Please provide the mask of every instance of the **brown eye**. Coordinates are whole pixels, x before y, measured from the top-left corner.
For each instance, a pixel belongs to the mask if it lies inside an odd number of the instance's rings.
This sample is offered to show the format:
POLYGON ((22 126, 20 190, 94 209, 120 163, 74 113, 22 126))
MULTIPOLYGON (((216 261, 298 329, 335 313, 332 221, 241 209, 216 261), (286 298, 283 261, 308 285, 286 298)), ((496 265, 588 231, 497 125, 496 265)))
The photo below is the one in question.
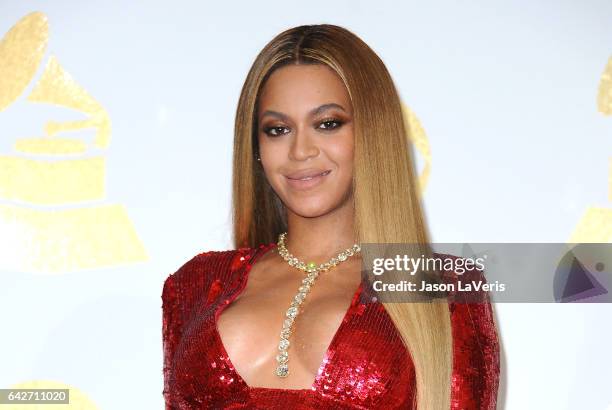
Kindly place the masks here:
POLYGON ((283 132, 283 130, 286 130, 286 127, 281 126, 278 126, 274 127, 264 127, 264 130, 263 130, 266 135, 273 136, 278 136, 287 133, 288 131, 283 132))
POLYGON ((329 119, 322 121, 319 126, 320 129, 327 130, 333 130, 340 127, 343 123, 342 121, 335 119, 329 119))

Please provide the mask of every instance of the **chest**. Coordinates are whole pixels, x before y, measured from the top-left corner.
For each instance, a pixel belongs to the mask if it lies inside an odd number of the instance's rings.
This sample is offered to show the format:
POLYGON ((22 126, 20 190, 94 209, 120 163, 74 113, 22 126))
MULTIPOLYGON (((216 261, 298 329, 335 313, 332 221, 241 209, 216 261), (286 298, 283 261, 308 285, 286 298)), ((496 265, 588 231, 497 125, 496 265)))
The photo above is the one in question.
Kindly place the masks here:
MULTIPOLYGON (((277 353, 277 331, 268 319, 275 318, 279 324, 286 307, 262 299, 252 298, 245 292, 243 299, 229 293, 220 297, 192 318, 181 338, 173 369, 177 375, 176 390, 180 396, 221 407, 238 402, 254 404, 273 396, 277 399, 300 397, 300 402, 315 408, 326 400, 336 403, 346 400, 360 408, 376 408, 383 402, 389 408, 407 408, 415 396, 414 367, 393 323, 380 303, 364 304, 337 298, 313 298, 310 307, 306 306, 301 314, 302 326, 296 328, 295 349, 290 352, 290 372, 294 379, 286 385, 277 384, 281 379, 272 374, 276 363, 268 360, 268 355, 277 353), (319 340, 308 336, 309 331, 319 335, 319 340), (322 336, 332 340, 321 341, 322 336)), ((329 296, 320 292, 319 297, 329 296)))
POLYGON ((295 389, 307 389, 311 388, 319 371, 327 358, 335 348, 335 344, 342 336, 345 324, 350 318, 353 312, 353 302, 359 290, 359 283, 348 285, 344 288, 328 286, 313 286, 302 303, 292 326, 288 349, 289 359, 290 377, 280 378, 273 374, 277 364, 278 347, 287 309, 296 294, 299 283, 289 280, 278 281, 273 286, 252 282, 227 304, 220 305, 216 312, 215 330, 219 339, 219 343, 240 376, 249 386, 295 389))

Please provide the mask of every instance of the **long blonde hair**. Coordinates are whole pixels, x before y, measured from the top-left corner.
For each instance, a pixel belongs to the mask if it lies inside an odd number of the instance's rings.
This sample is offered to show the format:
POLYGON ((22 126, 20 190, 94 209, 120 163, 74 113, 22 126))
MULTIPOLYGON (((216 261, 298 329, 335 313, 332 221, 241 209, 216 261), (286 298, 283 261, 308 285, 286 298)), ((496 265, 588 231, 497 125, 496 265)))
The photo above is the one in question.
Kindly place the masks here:
MULTIPOLYGON (((348 91, 353 107, 355 155, 354 162, 353 185, 355 217, 355 238, 361 243, 401 243, 424 244, 430 243, 421 205, 414 163, 407 137, 399 96, 391 77, 383 62, 369 46, 353 33, 339 26, 322 24, 299 26, 280 33, 266 45, 256 58, 243 85, 236 113, 233 161, 233 222, 234 246, 239 247, 254 247, 276 241, 279 234, 287 229, 286 211, 267 181, 261 165, 255 158, 257 150, 257 102, 260 91, 266 80, 275 69, 288 64, 323 64, 331 68, 343 81, 348 91)), ((417 405, 419 409, 449 409, 450 403, 452 364, 452 336, 448 303, 382 303, 396 326, 411 356, 416 369, 417 405)), ((430 254, 429 249, 423 249, 424 253, 430 254)))

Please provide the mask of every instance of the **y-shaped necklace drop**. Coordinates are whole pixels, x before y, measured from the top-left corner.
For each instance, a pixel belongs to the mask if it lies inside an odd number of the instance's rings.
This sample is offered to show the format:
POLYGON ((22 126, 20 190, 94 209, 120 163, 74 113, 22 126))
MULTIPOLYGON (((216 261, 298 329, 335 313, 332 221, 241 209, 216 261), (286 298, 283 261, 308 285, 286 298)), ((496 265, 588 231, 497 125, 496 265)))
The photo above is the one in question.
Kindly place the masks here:
POLYGON ((287 363, 289 359, 287 350, 290 344, 289 339, 294 321, 300 311, 300 306, 309 292, 311 287, 318 276, 319 272, 324 272, 329 270, 361 250, 359 245, 355 244, 351 247, 341 252, 335 257, 331 258, 329 261, 318 266, 313 262, 305 263, 299 260, 288 251, 285 244, 285 239, 288 232, 283 232, 279 237, 277 246, 279 255, 291 266, 308 273, 308 276, 303 280, 298 292, 287 311, 280 336, 280 340, 278 348, 280 351, 276 358, 278 363, 275 373, 278 377, 287 377, 289 374, 289 368, 287 363))

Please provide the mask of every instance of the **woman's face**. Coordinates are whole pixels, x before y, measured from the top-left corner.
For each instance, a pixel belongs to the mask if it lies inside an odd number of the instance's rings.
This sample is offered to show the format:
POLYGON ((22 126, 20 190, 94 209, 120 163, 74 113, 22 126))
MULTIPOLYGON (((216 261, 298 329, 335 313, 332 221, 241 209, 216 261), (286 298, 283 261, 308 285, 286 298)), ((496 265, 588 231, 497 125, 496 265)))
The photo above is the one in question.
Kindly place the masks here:
POLYGON ((351 188, 354 145, 352 107, 348 93, 342 81, 331 69, 324 65, 289 65, 277 69, 268 79, 260 95, 258 117, 258 137, 260 158, 268 181, 289 211, 304 217, 314 217, 324 215, 345 204, 352 194, 351 188))

